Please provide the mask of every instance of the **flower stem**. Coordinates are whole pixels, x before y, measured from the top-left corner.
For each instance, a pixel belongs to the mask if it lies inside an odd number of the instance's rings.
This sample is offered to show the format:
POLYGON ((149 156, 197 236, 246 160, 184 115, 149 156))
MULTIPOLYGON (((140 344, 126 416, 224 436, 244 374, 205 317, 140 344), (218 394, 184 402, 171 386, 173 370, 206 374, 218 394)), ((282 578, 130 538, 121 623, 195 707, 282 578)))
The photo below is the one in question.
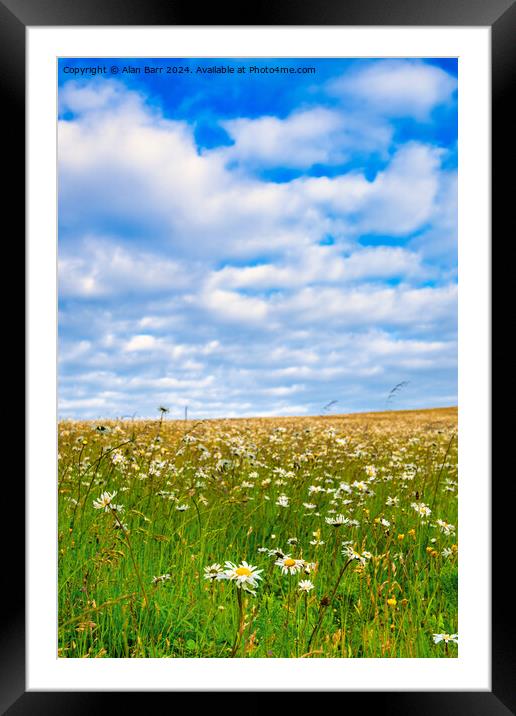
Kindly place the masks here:
MULTIPOLYGON (((136 561, 132 548, 128 533, 125 527, 119 517, 116 510, 110 507, 111 511, 124 535, 139 584, 143 595, 144 601, 148 611, 150 612, 150 604, 136 561)), ((151 643, 153 656, 156 657, 153 639, 151 635, 151 643)))
POLYGON ((329 597, 327 601, 321 601, 319 609, 319 615, 318 620, 313 630, 307 646, 307 650, 309 653, 312 642, 319 630, 323 620, 324 612, 325 607, 331 604, 336 593, 341 580, 344 573, 347 568, 351 563, 354 559, 349 559, 344 565, 341 570, 339 574, 335 585, 330 597, 329 597))
POLYGON ((234 657, 238 649, 243 631, 244 618, 243 611, 243 606, 241 590, 240 588, 237 588, 237 595, 239 611, 238 627, 237 628, 230 658, 234 657))

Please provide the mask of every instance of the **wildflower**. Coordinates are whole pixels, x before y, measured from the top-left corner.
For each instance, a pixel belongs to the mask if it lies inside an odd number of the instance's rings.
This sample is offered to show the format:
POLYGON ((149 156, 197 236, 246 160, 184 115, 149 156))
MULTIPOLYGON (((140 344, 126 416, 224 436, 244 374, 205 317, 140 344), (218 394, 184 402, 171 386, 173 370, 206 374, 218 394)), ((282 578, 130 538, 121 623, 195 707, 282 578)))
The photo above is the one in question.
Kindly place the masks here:
MULTIPOLYGON (((125 532, 129 532, 129 528, 127 524, 120 521, 121 522, 117 521, 113 524, 113 529, 118 530, 120 529, 125 532)), ((114 506, 122 509, 121 506, 114 506)))
POLYGON ((433 634, 433 640, 435 644, 439 643, 439 642, 443 641, 447 644, 451 642, 458 644, 458 634, 433 634))
POLYGON ((442 532, 446 535, 449 535, 454 534, 455 530, 455 526, 444 521, 445 520, 437 519, 436 522, 437 526, 439 527, 441 532, 442 532))
POLYGON ((111 456, 111 462, 115 465, 120 464, 124 464, 126 460, 122 453, 117 450, 114 450, 111 456))
POLYGON ((317 505, 310 503, 303 503, 303 506, 307 509, 311 510, 316 509, 317 505))
POLYGON ((223 572, 221 565, 217 563, 204 567, 204 578, 212 581, 220 578, 220 576, 223 572))
POLYGON ((270 557, 283 558, 287 556, 281 549, 272 549, 270 550, 269 551, 269 555, 270 557))
POLYGON ((342 554, 349 559, 353 560, 357 560, 364 567, 369 558, 367 555, 371 554, 369 552, 365 552, 361 554, 355 551, 349 544, 345 544, 342 550, 342 554))
POLYGON ((283 507, 288 507, 289 505, 289 500, 288 496, 284 495, 280 495, 277 500, 276 504, 283 507))
POLYGON ((427 517, 431 514, 431 510, 428 506, 423 503, 419 503, 413 502, 415 503, 411 503, 411 507, 422 517, 427 517))
POLYGON ((334 517, 326 517, 325 519, 326 523, 335 527, 340 527, 340 526, 348 523, 349 519, 344 516, 345 515, 339 514, 334 517))
POLYGON ((374 519, 375 524, 380 524, 386 527, 389 527, 391 523, 387 520, 386 519, 377 517, 377 518, 374 519))
POLYGON ((152 579, 152 583, 155 584, 162 583, 171 579, 171 575, 168 573, 158 576, 154 576, 152 579))
POLYGON ((397 605, 397 601, 395 597, 392 597, 387 599, 387 604, 392 607, 394 607, 397 605))
POLYGON ((309 574, 317 571, 317 563, 311 562, 305 562, 303 570, 305 574, 309 574))
POLYGON ((314 486, 312 485, 308 487, 309 494, 326 492, 325 488, 324 488, 320 486, 314 486))
POLYGON ((299 560, 293 559, 290 555, 286 555, 278 560, 274 563, 281 568, 283 574, 295 574, 303 569, 304 564, 304 560, 299 560))
POLYGON ((225 578, 236 582, 237 587, 249 592, 255 596, 256 592, 254 590, 258 585, 256 580, 262 579, 260 573, 264 570, 262 570, 250 565, 245 560, 238 566, 226 560, 224 575, 225 573, 225 578))
POLYGON ((110 511, 112 499, 116 496, 117 492, 110 493, 106 491, 100 495, 100 497, 93 501, 93 507, 96 509, 103 509, 107 512, 110 511))
POLYGON ((307 593, 313 589, 314 588, 314 584, 309 580, 301 580, 298 585, 299 591, 307 593))
POLYGON ((104 511, 108 511, 123 513, 124 509, 123 505, 116 504, 112 503, 110 503, 109 507, 104 511))
POLYGON ((189 505, 185 504, 181 504, 183 505, 177 505, 175 509, 179 511, 185 511, 189 509, 189 505))
POLYGON ((388 496, 385 504, 388 506, 398 506, 399 502, 399 498, 396 496, 397 497, 392 497, 388 496))

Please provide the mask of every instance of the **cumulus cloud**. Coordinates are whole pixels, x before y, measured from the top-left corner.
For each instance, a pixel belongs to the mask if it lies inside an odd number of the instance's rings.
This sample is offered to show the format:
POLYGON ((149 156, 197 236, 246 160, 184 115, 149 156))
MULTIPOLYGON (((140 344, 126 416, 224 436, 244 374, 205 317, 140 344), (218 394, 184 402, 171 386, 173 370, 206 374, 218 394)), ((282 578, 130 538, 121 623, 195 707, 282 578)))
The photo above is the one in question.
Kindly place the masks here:
POLYGON ((277 311, 290 321, 300 321, 305 324, 322 321, 339 326, 366 326, 384 324, 391 326, 402 325, 410 325, 414 328, 435 325, 436 321, 448 318, 452 323, 454 319, 453 311, 457 300, 457 287, 453 285, 442 287, 431 287, 411 288, 406 286, 388 287, 364 287, 348 290, 336 288, 318 288, 306 287, 296 292, 277 304, 277 311))
POLYGON ((457 87, 457 80, 440 68, 418 60, 373 61, 339 78, 332 80, 328 85, 329 92, 343 98, 355 100, 361 105, 383 115, 400 117, 404 116, 413 117, 419 120, 428 120, 432 110, 441 104, 450 102, 457 87))
MULTIPOLYGON (((275 253, 313 243, 326 233, 345 236, 351 231, 350 221, 360 213, 370 217, 363 220, 363 230, 402 233, 414 230, 428 218, 437 187, 439 163, 437 150, 414 143, 399 149, 385 169, 371 182, 360 172, 355 171, 335 177, 309 177, 282 184, 264 181, 250 175, 243 176, 227 167, 223 150, 200 155, 195 144, 193 128, 186 123, 165 119, 154 110, 146 107, 141 97, 132 91, 118 96, 119 106, 111 111, 85 111, 73 120, 61 120, 59 128, 60 222, 62 230, 75 238, 87 225, 92 233, 100 233, 109 225, 132 237, 151 236, 153 243, 160 242, 173 246, 176 256, 225 258, 252 257, 266 252, 275 253)), ((90 290, 90 280, 84 288, 90 290)))
POLYGON ((321 107, 296 112, 284 118, 270 116, 255 118, 240 118, 220 123, 234 142, 232 146, 217 150, 217 154, 226 160, 241 163, 247 170, 256 166, 271 167, 307 168, 317 164, 333 165, 346 162, 352 153, 359 151, 377 152, 384 155, 392 137, 392 129, 388 124, 370 121, 367 126, 356 116, 321 107))
MULTIPOLYGON (((157 405, 189 406, 192 416, 283 415, 319 412, 328 400, 338 399, 342 410, 381 407, 386 390, 398 380, 409 380, 431 397, 454 395, 456 376, 456 171, 445 165, 448 150, 417 137, 396 143, 393 116, 409 116, 428 123, 434 107, 450 101, 456 84, 444 71, 422 62, 369 62, 330 83, 326 89, 338 102, 330 106, 302 104, 285 115, 264 110, 262 116, 235 116, 219 120, 234 144, 207 150, 197 147, 194 122, 169 116, 143 95, 113 81, 65 84, 60 92, 61 119, 59 125, 60 234, 59 266, 60 318, 60 412, 70 416, 154 415, 157 405), (259 172, 277 167, 297 170, 291 180, 274 181, 259 172), (331 171, 310 171, 316 165, 331 167, 331 171)), ((421 396, 407 391, 407 399, 415 405, 421 396)))
POLYGON ((130 250, 109 238, 93 237, 86 237, 71 251, 64 247, 59 257, 60 292, 62 296, 72 296, 88 298, 104 297, 128 293, 153 293, 165 290, 171 293, 186 288, 195 272, 195 266, 189 263, 190 280, 185 272, 185 267, 183 263, 136 249, 130 250))
MULTIPOLYGON (((256 290, 279 289, 283 290, 310 284, 318 284, 351 283, 365 279, 403 277, 421 277, 429 272, 421 264, 420 256, 415 252, 399 247, 387 247, 383 246, 359 248, 347 255, 341 253, 338 247, 328 246, 311 246, 288 258, 290 262, 262 264, 241 267, 226 266, 209 274, 206 285, 213 290, 222 287, 236 289, 252 289, 256 290)), ((263 309, 262 316, 267 312, 263 309)))

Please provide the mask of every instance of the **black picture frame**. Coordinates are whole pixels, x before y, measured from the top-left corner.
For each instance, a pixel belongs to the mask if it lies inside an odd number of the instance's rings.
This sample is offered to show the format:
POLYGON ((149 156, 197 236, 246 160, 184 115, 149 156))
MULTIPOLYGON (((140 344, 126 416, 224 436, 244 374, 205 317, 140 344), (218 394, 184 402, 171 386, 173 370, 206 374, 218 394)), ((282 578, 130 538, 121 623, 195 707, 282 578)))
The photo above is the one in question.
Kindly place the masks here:
MULTIPOLYGON (((18 219, 15 236, 23 232, 18 218, 25 215, 25 42, 27 26, 124 25, 242 25, 281 26, 285 25, 438 26, 490 26, 492 42, 492 236, 501 241, 513 222, 514 182, 508 157, 515 157, 515 115, 508 110, 516 73, 516 6, 513 0, 350 0, 320 0, 312 4, 304 0, 255 0, 251 3, 199 5, 176 0, 86 0, 72 3, 68 0, 0 0, 0 83, 4 124, 4 165, 8 179, 3 192, 5 211, 18 219)), ((490 692, 458 691, 436 692, 346 692, 342 708, 378 709, 383 715, 396 714, 494 716, 514 713, 516 709, 514 629, 513 597, 507 595, 506 575, 512 572, 511 541, 504 538, 504 507, 509 502, 511 486, 502 478, 492 484, 492 669, 492 688, 490 692)), ((82 714, 95 709, 112 711, 120 706, 121 693, 69 692, 25 692, 25 588, 23 576, 24 539, 19 506, 15 515, 18 536, 4 549, 2 570, 9 585, 1 631, 0 666, 0 710, 13 716, 24 714, 82 714)), ((24 505, 23 480, 6 479, 3 484, 5 505, 24 505)), ((508 264, 499 267, 498 288, 492 293, 493 307, 501 306, 503 286, 510 284, 508 264)), ((174 707, 169 694, 131 694, 132 706, 149 708, 149 696, 165 695, 169 700, 167 708, 174 707)), ((493 434, 492 455, 509 434, 503 428, 493 434)), ((261 703, 260 693, 252 705, 261 703)), ((24 247, 21 235, 17 246, 24 247)))

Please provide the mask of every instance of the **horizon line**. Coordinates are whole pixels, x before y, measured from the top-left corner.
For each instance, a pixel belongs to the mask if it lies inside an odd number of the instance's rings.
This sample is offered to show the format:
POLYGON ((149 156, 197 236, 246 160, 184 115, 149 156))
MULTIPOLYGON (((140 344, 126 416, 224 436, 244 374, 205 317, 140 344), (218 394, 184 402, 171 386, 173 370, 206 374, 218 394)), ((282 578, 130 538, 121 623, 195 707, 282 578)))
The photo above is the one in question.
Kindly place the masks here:
POLYGON ((277 420, 323 418, 341 418, 364 415, 378 415, 402 413, 409 413, 452 410, 458 410, 458 405, 454 404, 449 406, 443 406, 419 408, 407 408, 380 410, 348 412, 349 413, 322 413, 298 415, 260 415, 238 416, 224 416, 204 418, 172 418, 148 417, 142 417, 122 416, 111 418, 74 418, 70 417, 58 418, 57 423, 70 422, 92 423, 99 422, 141 422, 158 421, 173 423, 220 421, 253 420, 277 420))

